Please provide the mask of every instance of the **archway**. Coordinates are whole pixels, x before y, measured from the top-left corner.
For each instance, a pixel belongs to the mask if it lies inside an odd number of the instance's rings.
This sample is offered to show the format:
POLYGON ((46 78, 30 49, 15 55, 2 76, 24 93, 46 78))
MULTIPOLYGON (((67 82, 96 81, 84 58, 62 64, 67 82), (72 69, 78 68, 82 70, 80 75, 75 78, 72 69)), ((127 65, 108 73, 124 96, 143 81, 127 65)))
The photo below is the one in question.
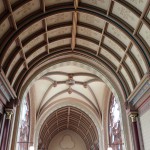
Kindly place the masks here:
MULTIPOLYGON (((44 75, 57 75, 62 73, 58 71, 63 70, 65 71, 65 67, 67 71, 68 69, 66 68, 71 68, 76 67, 75 71, 76 70, 81 70, 87 73, 80 72, 78 75, 78 76, 82 76, 82 75, 86 76, 86 74, 95 77, 101 82, 107 81, 108 85, 114 89, 113 87, 114 85, 112 86, 107 79, 105 75, 104 77, 103 74, 101 72, 97 71, 99 69, 94 69, 97 67, 91 67, 91 64, 87 65, 86 64, 82 62, 82 63, 78 61, 69 61, 65 62, 62 62, 52 66, 46 69, 44 67, 42 72, 41 70, 39 75, 38 73, 37 76, 33 76, 36 77, 32 80, 30 80, 30 83, 28 87, 26 92, 28 92, 34 83, 35 82, 36 82, 44 77, 46 76, 44 75)), ((40 123, 44 122, 43 118, 44 118, 49 115, 51 109, 48 111, 44 111, 52 104, 50 103, 46 103, 48 104, 44 107, 42 112, 40 118, 37 119, 40 119, 41 117, 43 121, 39 121, 40 123)), ((124 105, 124 101, 121 102, 118 98, 117 100, 121 107, 120 110, 121 110, 123 114, 125 110, 124 105)), ((126 116, 124 116, 120 115, 122 116, 124 120, 122 121, 125 122, 126 120, 126 116)), ((124 124, 125 125, 124 127, 122 126, 122 131, 125 127, 127 131, 126 125, 124 124)), ((38 143, 38 138, 34 142, 34 143, 38 143)), ((40 128, 37 129, 39 130, 35 129, 35 131, 39 132, 40 128)), ((76 105, 77 101, 76 102, 75 100, 73 105, 76 105)), ((37 134, 36 132, 35 137, 38 137, 38 132, 37 134)), ((71 72, 71 69, 70 71, 72 74, 73 76, 73 73, 77 73, 75 72, 71 72)), ((117 94, 121 92, 119 91, 114 91, 118 93, 117 94)), ((59 104, 58 102, 57 108, 59 108, 59 104)), ((99 115, 99 120, 100 122, 101 118, 99 115)), ((100 135, 104 134, 103 132, 98 135, 100 135)), ((63 74, 66 76, 68 75, 66 74, 64 74, 64 71, 63 74)), ((65 102, 68 104, 69 102, 70 101, 65 102)), ((64 106, 66 105, 64 102, 64 106)), ((101 144, 99 145, 103 145, 103 146, 105 145, 101 144)), ((65 84, 67 83, 65 82, 64 82, 65 84)), ((43 124, 39 125, 41 126, 43 124)), ((34 134, 34 133, 35 132, 31 133, 34 134)), ((37 147, 37 146, 38 145, 34 146, 37 147)), ((75 74, 74 76, 76 76, 75 74)), ((68 92, 67 90, 66 92, 68 92)), ((121 100, 123 100, 122 98, 121 100)), ((93 118, 92 116, 91 118, 93 118)), ((122 125, 122 123, 120 124, 122 125)), ((126 136, 125 138, 127 138, 126 136)), ((102 141, 101 143, 103 143, 102 141)), ((128 144, 127 142, 126 144, 128 144)), ((126 146, 125 144, 124 146, 126 146)), ((120 96, 121 98, 121 95, 120 96)), ((60 101, 61 103, 61 100, 60 101)), ((84 105, 83 106, 84 108, 84 105)), ((38 123, 37 124, 38 126, 38 123)), ((124 140, 124 137, 123 138, 124 140)))
MULTIPOLYGON (((1 40, 0 57, 0 78, 2 84, 1 88, 2 98, 0 105, 6 109, 10 107, 15 111, 16 104, 20 99, 22 100, 24 93, 30 84, 40 72, 58 64, 71 61, 78 62, 89 66, 97 72, 96 76, 104 81, 112 91, 120 104, 122 112, 125 114, 125 108, 133 107, 134 103, 132 100, 141 87, 149 78, 149 70, 150 58, 149 47, 150 39, 149 28, 150 22, 149 11, 150 1, 148 0, 143 1, 105 0, 62 0, 58 1, 50 0, 34 0, 20 1, 16 0, 10 1, 1 0, 0 3, 0 25, 1 29, 0 36, 1 40), (126 107, 124 106, 124 102, 126 102, 126 107)), ((20 112, 18 107, 16 117, 14 112, 15 126, 18 127, 18 116, 20 112)), ((129 123, 124 115, 125 127, 129 123)), ((14 137, 16 137, 15 132, 14 130, 14 137)), ((3 141, 3 145, 5 148, 5 144, 3 141)))

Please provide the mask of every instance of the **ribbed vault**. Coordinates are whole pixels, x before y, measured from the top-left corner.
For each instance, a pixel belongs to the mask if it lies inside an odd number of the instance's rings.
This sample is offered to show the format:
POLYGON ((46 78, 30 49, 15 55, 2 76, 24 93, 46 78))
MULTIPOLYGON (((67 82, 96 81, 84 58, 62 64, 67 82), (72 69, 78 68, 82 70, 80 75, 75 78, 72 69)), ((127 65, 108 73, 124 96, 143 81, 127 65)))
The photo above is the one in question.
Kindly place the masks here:
POLYGON ((87 149, 89 149, 95 147, 95 148, 98 147, 98 142, 99 140, 97 130, 92 120, 86 113, 79 109, 71 106, 66 106, 68 107, 63 107, 55 111, 51 114, 49 116, 45 121, 41 128, 40 134, 39 137, 39 149, 43 147, 42 146, 47 149, 49 145, 49 144, 55 135, 64 130, 71 130, 75 132, 80 135, 80 136, 84 141, 86 145, 87 149))
MULTIPOLYGON (((29 93, 37 94, 37 100, 34 99, 35 95, 30 94, 31 98, 34 102, 36 122, 52 102, 58 101, 62 98, 73 98, 77 99, 94 111, 95 115, 101 119, 101 114, 105 98, 100 98, 97 93, 102 89, 93 87, 101 87, 104 83, 96 76, 87 71, 80 72, 74 69, 70 72, 62 70, 57 70, 47 71, 46 69, 54 65, 69 61, 74 61, 86 64, 98 71, 103 73, 103 77, 105 76, 116 91, 119 89, 122 97, 122 102, 128 99, 143 82, 150 69, 150 0, 25 0, 0 0, 0 70, 11 90, 17 98, 22 98, 23 93, 31 82, 39 73, 45 69, 45 74, 34 83, 29 93), (38 87, 38 81, 43 89, 38 87), (41 97, 38 99, 38 93, 41 89, 39 93, 41 97), (107 74, 101 69, 103 67, 107 74), (60 80, 60 76, 64 78, 63 80, 60 80), (80 80, 76 79, 79 75, 80 80), (32 93, 33 89, 37 91, 32 93)), ((80 135, 86 143, 87 149, 90 149, 93 144, 97 144, 98 138, 96 129, 89 116, 82 111, 76 108, 69 106, 57 110, 48 117, 42 126, 40 134, 40 139, 47 147, 52 138, 59 132, 63 130, 69 129, 74 131, 80 135)), ((109 94, 107 87, 104 91, 109 94)))
POLYGON ((118 78, 118 79, 127 98, 130 95, 138 84, 149 70, 150 56, 150 1, 148 0, 103 0, 61 0, 57 1, 53 0, 28 0, 24 1, 16 0, 0 0, 0 36, 1 40, 0 55, 0 63, 3 72, 16 93, 20 93, 20 91, 28 74, 33 74, 36 67, 42 66, 45 60, 51 59, 54 57, 58 59, 62 55, 68 53, 85 56, 83 57, 89 56, 97 60, 118 78))
POLYGON ((85 142, 88 149, 94 146, 98 147, 100 146, 102 118, 102 114, 103 110, 104 102, 109 96, 110 90, 106 84, 93 72, 91 68, 80 63, 74 62, 66 62, 48 69, 41 72, 33 82, 33 83, 29 89, 29 93, 32 111, 32 115, 37 117, 35 117, 36 121, 37 121, 36 126, 35 133, 36 135, 34 143, 37 148, 38 141, 36 141, 39 136, 39 148, 47 148, 54 136, 63 130, 67 130, 67 129, 75 131, 82 137, 85 142), (98 135, 95 133, 87 133, 92 131, 94 127, 98 131, 98 135), (97 135, 96 139, 93 134, 97 135), (85 120, 89 117, 88 121, 85 120), (81 119, 83 115, 83 120, 81 119), (81 121, 81 126, 79 125, 81 121), (94 124, 90 122, 94 122, 94 124))
MULTIPOLYGON (((47 73, 35 82, 30 91, 30 95, 32 98, 32 100, 36 101, 36 105, 35 103, 37 118, 38 118, 47 107, 47 106, 56 101, 63 98, 70 97, 74 98, 79 99, 83 102, 89 105, 95 110, 97 114, 101 117, 101 112, 103 101, 104 100, 106 95, 109 90, 105 83, 104 83, 96 76, 92 74, 85 72, 83 72, 83 69, 80 69, 76 67, 71 66, 67 67, 69 68, 65 67, 65 72, 57 71, 53 72, 49 72, 47 73), (71 70, 69 71, 74 70, 82 70, 82 72, 74 72, 70 73, 67 71, 71 70)), ((62 68, 58 69, 61 70, 61 69, 62 68)))

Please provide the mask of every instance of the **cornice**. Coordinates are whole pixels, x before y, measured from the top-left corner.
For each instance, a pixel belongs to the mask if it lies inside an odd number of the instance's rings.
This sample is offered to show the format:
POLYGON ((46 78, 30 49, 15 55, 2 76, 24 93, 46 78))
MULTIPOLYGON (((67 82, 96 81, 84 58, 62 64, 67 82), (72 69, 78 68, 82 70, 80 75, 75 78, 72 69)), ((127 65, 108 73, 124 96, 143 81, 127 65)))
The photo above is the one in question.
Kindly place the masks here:
POLYGON ((0 89, 4 96, 7 100, 7 101, 11 101, 9 100, 12 99, 16 98, 16 94, 14 90, 10 84, 4 73, 3 69, 1 67, 0 72, 0 89))
MULTIPOLYGON (((130 96, 129 97, 128 99, 127 99, 129 103, 133 106, 135 106, 138 101, 145 95, 150 88, 150 73, 149 73, 145 74, 145 75, 141 81, 130 96)), ((149 94, 150 96, 150 93, 149 94)))

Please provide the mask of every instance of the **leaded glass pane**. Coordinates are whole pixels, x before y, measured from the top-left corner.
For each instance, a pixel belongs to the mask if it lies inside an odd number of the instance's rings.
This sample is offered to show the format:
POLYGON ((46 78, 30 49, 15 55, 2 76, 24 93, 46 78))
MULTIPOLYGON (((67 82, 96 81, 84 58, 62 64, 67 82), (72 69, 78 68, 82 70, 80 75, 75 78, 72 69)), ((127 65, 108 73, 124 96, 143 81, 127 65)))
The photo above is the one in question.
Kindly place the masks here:
POLYGON ((120 114, 119 110, 119 106, 114 96, 112 96, 111 99, 110 103, 109 116, 109 140, 110 146, 111 146, 113 150, 122 150, 122 140, 121 133, 120 118, 119 114, 120 114))

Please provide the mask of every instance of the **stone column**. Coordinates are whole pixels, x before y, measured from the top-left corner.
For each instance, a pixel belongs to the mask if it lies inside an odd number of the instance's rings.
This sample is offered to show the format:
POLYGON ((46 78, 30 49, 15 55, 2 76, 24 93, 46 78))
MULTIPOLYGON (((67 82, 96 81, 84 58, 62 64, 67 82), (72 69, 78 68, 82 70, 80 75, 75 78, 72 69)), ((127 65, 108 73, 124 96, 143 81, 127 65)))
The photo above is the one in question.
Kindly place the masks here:
POLYGON ((1 147, 2 150, 7 150, 8 145, 9 141, 10 130, 11 126, 11 119, 13 114, 13 110, 9 109, 6 109, 5 112, 6 117, 5 118, 4 128, 3 133, 1 147))
POLYGON ((2 120, 1 124, 0 135, 0 146, 1 148, 2 139, 4 128, 5 121, 6 115, 4 114, 6 113, 2 114, 2 119, 1 122, 2 120))
POLYGON ((140 144, 139 137, 138 128, 137 121, 138 113, 136 112, 131 112, 129 116, 131 119, 131 125, 133 137, 134 146, 135 150, 140 150, 140 144))

